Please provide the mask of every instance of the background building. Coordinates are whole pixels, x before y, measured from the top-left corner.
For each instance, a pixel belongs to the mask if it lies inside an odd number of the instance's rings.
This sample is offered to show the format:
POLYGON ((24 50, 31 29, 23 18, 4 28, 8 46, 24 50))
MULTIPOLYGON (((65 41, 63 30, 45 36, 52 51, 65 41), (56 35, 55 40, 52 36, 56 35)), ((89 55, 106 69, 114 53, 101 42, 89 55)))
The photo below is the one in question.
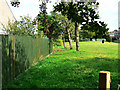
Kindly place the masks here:
POLYGON ((6 25, 7 27, 9 19, 12 23, 13 22, 16 20, 7 2, 5 1, 7 0, 0 0, 0 34, 6 33, 2 31, 2 26, 3 28, 2 23, 5 27, 6 25))

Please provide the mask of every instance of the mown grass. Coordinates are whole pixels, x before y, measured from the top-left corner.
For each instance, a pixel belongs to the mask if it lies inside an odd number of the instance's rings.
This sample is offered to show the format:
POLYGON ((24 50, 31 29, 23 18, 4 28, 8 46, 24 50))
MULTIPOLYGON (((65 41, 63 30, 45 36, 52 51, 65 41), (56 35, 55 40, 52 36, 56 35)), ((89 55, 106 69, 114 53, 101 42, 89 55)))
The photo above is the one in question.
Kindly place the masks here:
POLYGON ((7 85, 7 88, 98 88, 99 78, 99 72, 104 70, 106 71, 110 71, 111 73, 111 88, 116 88, 118 83, 119 80, 120 82, 120 75, 118 72, 118 65, 119 67, 118 58, 118 45, 117 43, 113 43, 105 42, 103 45, 102 43, 98 41, 97 42, 93 42, 87 41, 89 42, 80 42, 80 51, 76 51, 75 48, 75 43, 73 43, 74 50, 69 50, 69 45, 70 44, 66 43, 67 48, 65 50, 62 46, 56 47, 54 47, 54 51, 53 54, 43 60, 38 62, 35 66, 32 67, 27 71, 23 73, 14 80, 7 85))

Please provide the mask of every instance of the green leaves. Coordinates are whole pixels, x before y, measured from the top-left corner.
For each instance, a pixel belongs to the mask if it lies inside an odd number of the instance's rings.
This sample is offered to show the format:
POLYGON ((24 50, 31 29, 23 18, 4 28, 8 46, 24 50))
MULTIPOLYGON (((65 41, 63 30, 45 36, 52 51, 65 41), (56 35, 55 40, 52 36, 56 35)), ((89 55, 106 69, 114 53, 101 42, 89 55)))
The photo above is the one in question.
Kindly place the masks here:
POLYGON ((36 28, 35 27, 33 24, 33 23, 32 19, 28 16, 22 17, 21 15, 21 21, 17 21, 12 23, 13 22, 10 22, 9 20, 8 25, 7 27, 4 27, 4 30, 10 33, 10 34, 17 35, 32 36, 33 36, 36 28))
POLYGON ((20 3, 19 0, 15 1, 15 0, 14 1, 10 1, 12 6, 17 7, 18 8, 20 3))
POLYGON ((63 2, 59 3, 58 5, 54 6, 55 11, 61 12, 63 15, 67 15, 67 18, 70 20, 72 20, 72 22, 77 22, 81 24, 82 24, 83 21, 89 22, 88 21, 88 19, 91 19, 93 20, 98 18, 98 14, 97 16, 96 14, 95 7, 97 9, 97 5, 100 5, 97 3, 89 3, 91 2, 86 3, 82 3, 78 2, 77 4, 72 2, 67 3, 63 2), (87 19, 87 20, 83 18, 85 17, 87 17, 87 19), (87 16, 91 17, 89 18, 87 16), (93 8, 94 6, 95 8, 93 8))
POLYGON ((59 16, 56 16, 56 14, 52 12, 51 15, 46 15, 48 14, 42 15, 44 14, 39 14, 37 18, 38 24, 38 28, 39 32, 42 31, 44 32, 44 36, 45 34, 49 39, 53 39, 58 38, 58 37, 61 33, 62 31, 60 27, 60 21, 57 19, 55 19, 59 16))

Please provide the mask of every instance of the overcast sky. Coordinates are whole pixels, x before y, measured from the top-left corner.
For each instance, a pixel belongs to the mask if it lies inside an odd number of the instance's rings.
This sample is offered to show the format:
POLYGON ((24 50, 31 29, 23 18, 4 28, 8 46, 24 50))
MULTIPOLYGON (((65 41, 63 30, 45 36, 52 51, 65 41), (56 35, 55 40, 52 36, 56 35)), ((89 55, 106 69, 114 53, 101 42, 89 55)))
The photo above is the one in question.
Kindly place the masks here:
MULTIPOLYGON (((116 29, 118 29, 118 3, 120 0, 96 0, 100 3, 99 7, 99 11, 100 19, 101 20, 108 24, 108 29, 109 27, 111 32, 112 31, 116 29)), ((10 0, 6 0, 8 3, 13 13, 17 20, 21 19, 20 18, 20 16, 26 16, 28 15, 32 17, 33 19, 39 12, 39 3, 41 2, 37 2, 40 0, 19 0, 20 2, 21 3, 19 8, 15 7, 17 8, 11 6, 10 4, 10 0)), ((51 0, 52 2, 53 3, 47 4, 48 11, 47 9, 48 15, 51 10, 52 12, 53 7, 52 7, 55 2, 55 1, 59 1, 57 0, 51 0)))

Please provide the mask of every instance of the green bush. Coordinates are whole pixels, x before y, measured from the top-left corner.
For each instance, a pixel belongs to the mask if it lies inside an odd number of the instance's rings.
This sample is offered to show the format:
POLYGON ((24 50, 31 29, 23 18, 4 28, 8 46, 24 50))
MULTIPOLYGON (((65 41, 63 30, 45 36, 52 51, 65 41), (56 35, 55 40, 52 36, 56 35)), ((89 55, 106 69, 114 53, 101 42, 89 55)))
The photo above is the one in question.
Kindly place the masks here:
POLYGON ((110 42, 110 36, 108 34, 105 38, 107 42, 110 42))
POLYGON ((57 40, 53 41, 53 45, 56 46, 62 46, 63 44, 63 40, 61 39, 55 39, 57 40))
POLYGON ((86 39, 81 39, 78 41, 89 41, 91 39, 88 38, 84 38, 86 39))

